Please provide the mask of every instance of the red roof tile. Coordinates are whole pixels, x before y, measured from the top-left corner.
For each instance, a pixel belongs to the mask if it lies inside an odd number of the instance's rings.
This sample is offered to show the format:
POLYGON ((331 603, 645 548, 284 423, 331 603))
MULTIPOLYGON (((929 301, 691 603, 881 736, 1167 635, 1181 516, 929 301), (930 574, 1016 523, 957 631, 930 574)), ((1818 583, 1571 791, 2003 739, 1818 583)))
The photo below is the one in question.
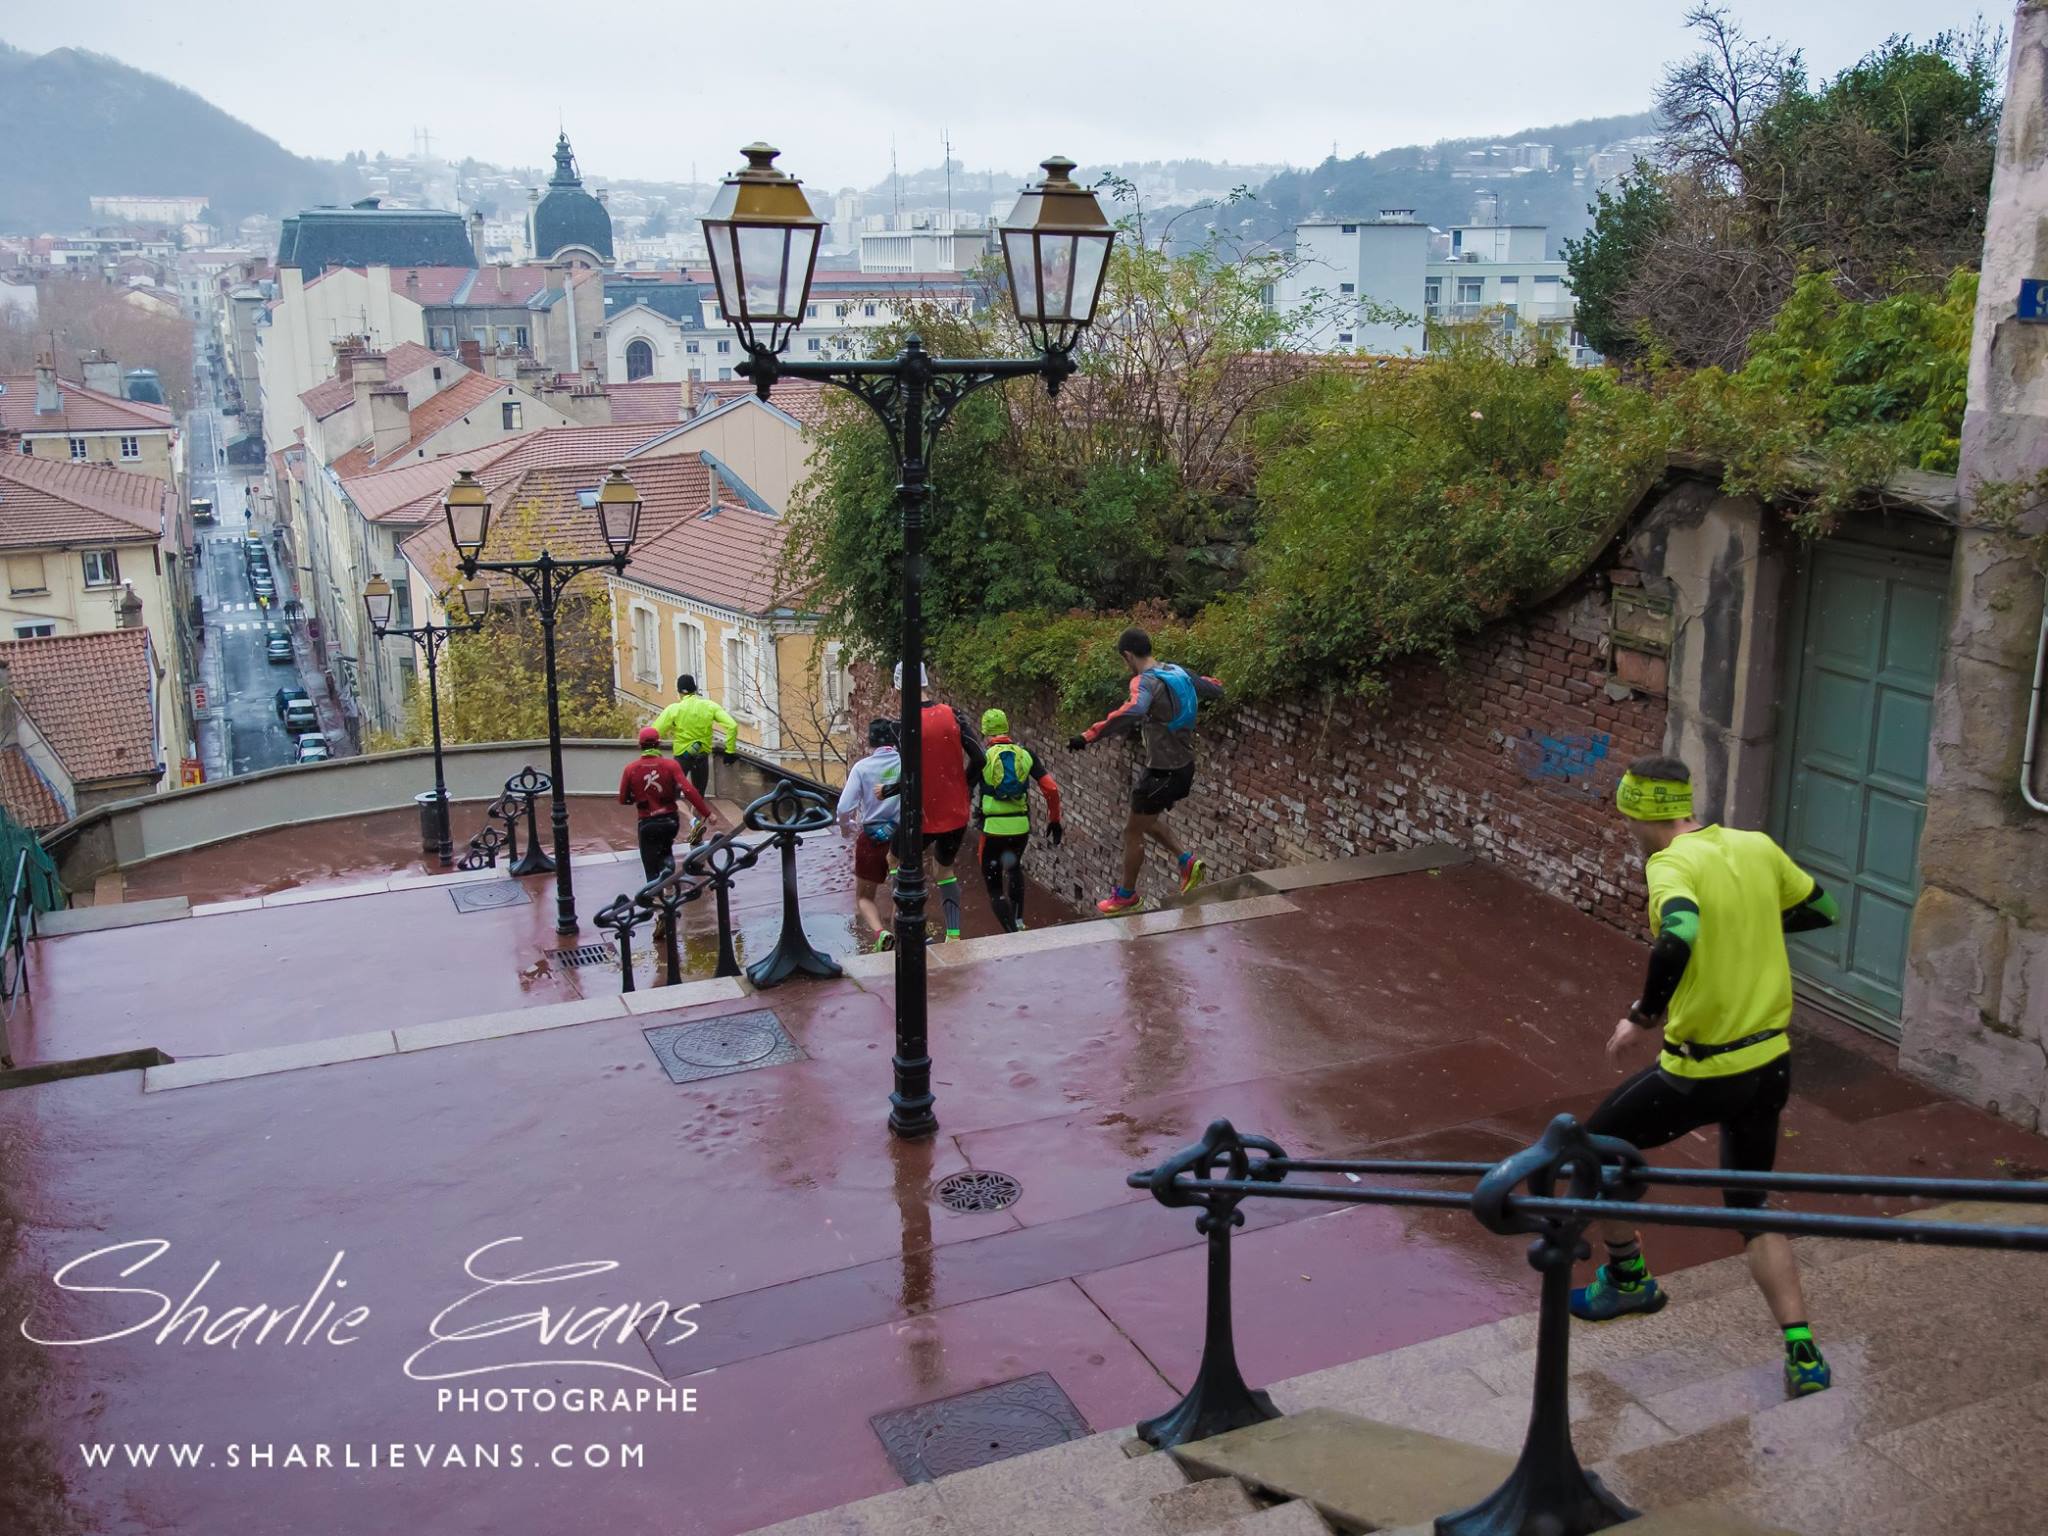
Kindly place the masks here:
POLYGON ((359 512, 370 521, 402 525, 431 517, 459 470, 482 468, 533 433, 529 433, 444 457, 401 464, 393 468, 357 475, 344 481, 345 490, 359 512))
POLYGON ((154 675, 148 630, 137 628, 0 642, 0 664, 5 664, 15 698, 76 783, 154 773, 156 765, 152 698, 154 675))
MULTIPOLYGON (((343 379, 336 375, 300 394, 300 399, 315 420, 320 420, 350 405, 354 399, 353 379, 343 379)), ((385 354, 386 382, 396 383, 430 364, 445 363, 452 367, 458 365, 425 347, 408 341, 401 343, 385 354)))
POLYGON ((611 402, 612 423, 616 425, 647 423, 674 423, 681 420, 683 409, 683 386, 671 381, 642 380, 605 386, 611 402))
POLYGON ((48 459, 0 453, 0 547, 25 549, 96 541, 127 542, 158 537, 163 530, 167 501, 166 483, 153 477, 104 465, 48 459))
POLYGON ((367 441, 334 459, 330 466, 338 477, 349 480, 381 466, 389 468, 420 451, 428 440, 455 422, 467 417, 497 394, 515 387, 490 375, 467 370, 444 389, 413 407, 409 417, 411 430, 407 441, 379 459, 373 457, 374 441, 367 441))
POLYGON ((18 824, 33 831, 42 832, 59 825, 68 819, 64 806, 54 790, 36 769, 20 747, 11 745, 0 750, 0 802, 18 824))
MULTIPOLYGON (((697 512, 636 546, 626 577, 662 590, 753 615, 779 607, 777 586, 786 529, 782 521, 742 505, 722 504, 714 508, 698 507, 697 512)), ((636 487, 641 476, 633 471, 636 487)))
MULTIPOLYGON (((828 386, 814 381, 786 379, 774 384, 768 403, 794 418, 807 429, 823 424, 826 409, 825 399, 828 386)), ((747 380, 718 381, 686 380, 686 412, 693 417, 755 394, 755 386, 747 380)))
POLYGON ((0 430, 22 433, 72 431, 164 430, 173 426, 173 414, 169 408, 144 402, 126 400, 62 380, 58 380, 62 410, 39 414, 36 409, 37 379, 34 372, 0 376, 0 430))

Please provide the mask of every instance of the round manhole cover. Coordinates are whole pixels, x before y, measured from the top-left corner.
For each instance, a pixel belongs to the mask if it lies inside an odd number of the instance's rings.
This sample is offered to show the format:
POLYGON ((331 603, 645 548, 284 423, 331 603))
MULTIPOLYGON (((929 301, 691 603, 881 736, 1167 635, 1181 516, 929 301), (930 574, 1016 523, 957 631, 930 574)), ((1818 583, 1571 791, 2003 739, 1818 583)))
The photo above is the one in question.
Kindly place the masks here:
POLYGON ((690 1066, 714 1068, 740 1067, 759 1061, 776 1051, 782 1044, 781 1032, 772 1024, 739 1020, 717 1020, 678 1033, 667 1042, 670 1053, 679 1061, 690 1066))
POLYGON ((1021 1184, 1008 1174, 990 1171, 966 1171, 947 1176, 935 1185, 934 1194, 939 1203, 951 1210, 965 1212, 996 1211, 1012 1206, 1021 1196, 1021 1184))

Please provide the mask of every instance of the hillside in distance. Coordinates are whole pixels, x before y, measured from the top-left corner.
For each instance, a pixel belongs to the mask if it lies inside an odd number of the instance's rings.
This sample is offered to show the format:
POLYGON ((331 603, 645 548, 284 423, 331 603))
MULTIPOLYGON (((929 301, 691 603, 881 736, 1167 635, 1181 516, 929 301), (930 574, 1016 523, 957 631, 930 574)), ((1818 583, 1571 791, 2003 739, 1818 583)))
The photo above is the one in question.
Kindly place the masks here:
POLYGON ((0 161, 0 230, 13 233, 64 232, 92 226, 91 195, 205 195, 226 227, 251 214, 280 214, 339 198, 337 170, 329 163, 302 158, 183 87, 105 56, 70 47, 36 55, 0 43, 0 101, 7 102, 8 146, 0 161))

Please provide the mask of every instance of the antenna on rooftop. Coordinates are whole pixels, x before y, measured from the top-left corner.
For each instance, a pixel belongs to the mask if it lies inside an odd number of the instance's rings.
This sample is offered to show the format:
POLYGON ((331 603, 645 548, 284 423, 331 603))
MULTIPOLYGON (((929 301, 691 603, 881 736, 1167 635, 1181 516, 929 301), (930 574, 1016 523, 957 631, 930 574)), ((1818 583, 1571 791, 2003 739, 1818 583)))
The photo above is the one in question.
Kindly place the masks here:
POLYGON ((891 141, 891 173, 893 209, 896 223, 900 228, 901 216, 901 195, 895 139, 892 132, 891 141))
POLYGON ((953 226, 953 212, 951 162, 949 130, 942 126, 942 160, 945 174, 947 226, 949 232, 953 226))

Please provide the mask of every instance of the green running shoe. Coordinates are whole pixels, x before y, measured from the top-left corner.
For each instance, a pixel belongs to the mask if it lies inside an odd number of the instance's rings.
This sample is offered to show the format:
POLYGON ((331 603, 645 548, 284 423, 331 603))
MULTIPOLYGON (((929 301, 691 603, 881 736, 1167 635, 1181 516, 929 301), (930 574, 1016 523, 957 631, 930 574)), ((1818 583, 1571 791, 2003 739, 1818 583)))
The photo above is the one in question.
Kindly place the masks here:
POLYGON ((1614 1280, 1607 1265, 1601 1265, 1591 1285, 1573 1289, 1568 1303, 1573 1316, 1585 1321, 1600 1322, 1635 1313, 1653 1313, 1660 1310, 1668 1300, 1655 1278, 1647 1275, 1640 1283, 1631 1284, 1614 1280))
POLYGON ((1784 1368, 1788 1394, 1794 1398, 1812 1395, 1828 1389, 1831 1384, 1831 1371, 1822 1355, 1809 1339, 1788 1347, 1784 1368))

